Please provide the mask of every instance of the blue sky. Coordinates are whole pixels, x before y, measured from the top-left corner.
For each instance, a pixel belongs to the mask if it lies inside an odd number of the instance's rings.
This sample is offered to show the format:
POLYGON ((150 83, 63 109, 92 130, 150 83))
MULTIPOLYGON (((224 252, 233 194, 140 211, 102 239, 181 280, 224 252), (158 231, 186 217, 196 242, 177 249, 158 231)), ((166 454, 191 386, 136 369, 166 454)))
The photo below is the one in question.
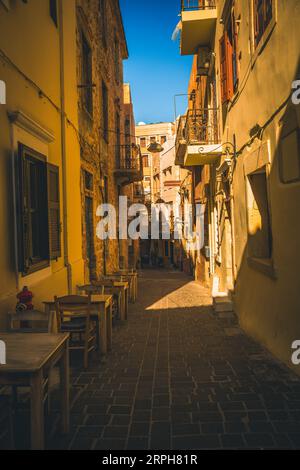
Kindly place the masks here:
MULTIPOLYGON (((174 95, 188 92, 187 88, 191 67, 192 57, 181 57, 179 50, 179 41, 172 41, 171 36, 179 19, 178 15, 180 11, 180 0, 120 0, 124 24, 129 50, 129 59, 124 61, 125 81, 130 83, 132 91, 136 123, 142 121, 147 122, 174 121, 174 95)), ((177 98, 177 114, 184 112, 186 105, 185 98, 177 98)))

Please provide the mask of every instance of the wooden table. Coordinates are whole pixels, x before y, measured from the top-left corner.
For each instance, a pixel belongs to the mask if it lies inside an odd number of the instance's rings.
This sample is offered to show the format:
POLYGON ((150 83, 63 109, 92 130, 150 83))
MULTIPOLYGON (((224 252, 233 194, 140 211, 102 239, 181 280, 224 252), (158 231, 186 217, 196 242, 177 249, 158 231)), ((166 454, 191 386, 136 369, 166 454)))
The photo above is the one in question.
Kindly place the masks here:
POLYGON ((137 272, 130 272, 121 270, 113 274, 121 277, 130 283, 130 299, 132 303, 135 303, 137 299, 138 293, 138 276, 137 272))
POLYGON ((62 426, 62 432, 66 434, 69 432, 69 350, 68 346, 69 334, 27 333, 8 333, 4 334, 0 333, 0 339, 6 343, 6 356, 7 364, 0 367, 0 384, 10 386, 17 385, 21 385, 30 387, 31 397, 31 448, 36 450, 44 448, 44 399, 43 382, 45 378, 49 376, 49 372, 55 365, 59 364, 60 374, 61 402, 62 426))
POLYGON ((119 281, 118 278, 116 280, 116 276, 111 276, 111 277, 97 281, 97 283, 95 287, 102 286, 109 289, 113 289, 121 293, 121 308, 120 317, 122 321, 126 320, 128 318, 129 302, 129 283, 125 281, 119 281))
POLYGON ((49 333, 53 332, 54 315, 50 313, 41 312, 37 310, 24 310, 26 311, 12 312, 8 312, 8 320, 9 328, 11 332, 42 333, 49 333), (17 322, 18 326, 15 326, 17 322), (24 322, 26 325, 24 328, 24 322), (27 327, 27 324, 31 325, 27 327))
MULTIPOLYGON (((112 295, 92 295, 92 306, 95 307, 95 312, 91 316, 98 321, 99 332, 100 346, 100 353, 105 354, 112 349, 112 313, 113 299, 112 295)), ((49 314, 51 312, 55 311, 55 301, 49 301, 44 303, 45 307, 45 312, 49 314)), ((53 332, 57 332, 57 326, 55 326, 53 332)), ((83 288, 87 286, 82 286, 83 288)))

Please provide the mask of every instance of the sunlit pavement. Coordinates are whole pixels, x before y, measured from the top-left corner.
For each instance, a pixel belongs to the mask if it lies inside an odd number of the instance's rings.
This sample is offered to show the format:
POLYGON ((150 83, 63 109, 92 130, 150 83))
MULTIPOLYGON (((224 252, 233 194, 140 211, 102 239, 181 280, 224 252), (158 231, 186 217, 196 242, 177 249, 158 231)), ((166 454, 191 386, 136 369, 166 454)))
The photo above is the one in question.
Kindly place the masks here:
POLYGON ((72 407, 71 418, 71 433, 66 439, 55 432, 55 440, 51 439, 49 448, 90 449, 208 449, 231 448, 291 448, 300 447, 300 380, 239 329, 234 319, 217 317, 213 312, 209 292, 180 272, 164 271, 144 270, 140 276, 138 302, 130 307, 128 323, 118 324, 114 330, 113 351, 100 362, 94 359, 88 371, 73 370, 72 382, 77 399, 72 407))

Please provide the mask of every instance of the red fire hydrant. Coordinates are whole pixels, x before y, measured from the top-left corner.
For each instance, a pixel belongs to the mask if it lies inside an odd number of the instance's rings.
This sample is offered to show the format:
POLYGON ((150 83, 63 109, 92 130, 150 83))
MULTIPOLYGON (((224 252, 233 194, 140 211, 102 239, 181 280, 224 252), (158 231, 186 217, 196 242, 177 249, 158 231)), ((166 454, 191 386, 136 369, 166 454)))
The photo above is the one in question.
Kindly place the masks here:
POLYGON ((33 310, 34 308, 33 303, 32 305, 33 293, 29 291, 27 286, 24 286, 21 292, 19 292, 17 296, 18 302, 16 308, 17 311, 24 310, 33 310))

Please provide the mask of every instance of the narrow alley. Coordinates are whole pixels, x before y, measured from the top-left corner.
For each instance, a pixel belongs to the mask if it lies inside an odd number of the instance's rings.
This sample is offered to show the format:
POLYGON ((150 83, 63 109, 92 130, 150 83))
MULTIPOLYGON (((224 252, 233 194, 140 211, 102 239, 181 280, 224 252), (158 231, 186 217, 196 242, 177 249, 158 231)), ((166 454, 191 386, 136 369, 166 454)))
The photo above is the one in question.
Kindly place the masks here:
POLYGON ((73 394, 76 398, 71 410, 71 432, 65 439, 55 433, 56 440, 49 443, 49 448, 90 449, 175 449, 264 448, 300 448, 300 380, 291 372, 240 330, 231 313, 218 316, 213 312, 210 295, 207 290, 183 274, 173 271, 147 269, 142 272, 139 279, 139 301, 131 307, 127 323, 121 323, 114 328, 112 352, 101 362, 94 360, 87 371, 72 369, 72 380, 73 394))

